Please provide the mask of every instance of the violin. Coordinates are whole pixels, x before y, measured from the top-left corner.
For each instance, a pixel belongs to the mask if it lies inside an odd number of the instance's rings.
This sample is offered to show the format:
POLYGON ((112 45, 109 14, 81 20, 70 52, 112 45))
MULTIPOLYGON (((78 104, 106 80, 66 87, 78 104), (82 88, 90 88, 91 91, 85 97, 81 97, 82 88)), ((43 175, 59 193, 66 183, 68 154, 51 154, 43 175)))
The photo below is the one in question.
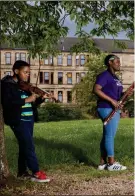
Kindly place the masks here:
POLYGON ((19 88, 24 91, 37 94, 38 95, 41 97, 43 97, 45 94, 47 97, 47 98, 51 99, 55 102, 59 102, 60 101, 56 100, 56 98, 52 96, 52 94, 35 86, 34 86, 31 84, 27 82, 21 81, 19 83, 19 88))

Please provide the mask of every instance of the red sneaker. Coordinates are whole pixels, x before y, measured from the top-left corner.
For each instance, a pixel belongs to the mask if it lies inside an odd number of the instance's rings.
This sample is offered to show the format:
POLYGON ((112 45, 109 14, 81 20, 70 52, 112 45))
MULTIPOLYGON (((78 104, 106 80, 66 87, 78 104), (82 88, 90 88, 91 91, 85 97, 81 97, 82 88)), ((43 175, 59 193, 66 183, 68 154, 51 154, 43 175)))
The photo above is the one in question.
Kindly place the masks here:
POLYGON ((38 172, 36 172, 31 179, 31 181, 36 182, 50 182, 50 179, 48 178, 47 177, 45 173, 46 172, 40 171, 38 172))

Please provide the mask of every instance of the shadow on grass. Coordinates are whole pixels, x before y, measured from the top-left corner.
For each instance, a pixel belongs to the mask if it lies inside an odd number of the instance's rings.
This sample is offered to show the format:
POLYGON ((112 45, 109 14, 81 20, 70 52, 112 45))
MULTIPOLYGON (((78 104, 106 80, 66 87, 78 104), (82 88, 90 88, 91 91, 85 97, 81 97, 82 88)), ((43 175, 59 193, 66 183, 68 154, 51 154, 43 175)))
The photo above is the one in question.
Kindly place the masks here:
POLYGON ((64 142, 63 143, 61 142, 59 143, 53 140, 48 140, 41 138, 36 138, 34 139, 35 145, 39 146, 39 148, 42 147, 47 150, 49 149, 50 151, 50 149, 54 150, 52 149, 59 150, 65 150, 67 152, 71 153, 74 158, 76 162, 83 163, 86 165, 93 166, 93 167, 97 167, 97 165, 87 157, 82 149, 75 146, 71 144, 64 142))
MULTIPOLYGON (((98 160, 100 155, 99 148, 100 141, 101 137, 101 134, 91 132, 87 134, 84 133, 84 136, 78 136, 78 138, 74 138, 74 140, 70 141, 59 141, 59 138, 51 139, 40 137, 34 137, 34 142, 37 150, 36 153, 40 153, 41 154, 37 154, 38 159, 40 159, 40 163, 44 165, 50 165, 65 164, 65 163, 71 165, 75 163, 84 163, 84 165, 89 166, 93 166, 91 167, 97 168, 98 160)), ((127 135, 123 135, 123 132, 120 132, 117 136, 115 146, 115 151, 116 159, 123 162, 127 164, 132 165, 133 160, 133 134, 127 135)), ((17 165, 18 147, 16 143, 17 142, 15 138, 14 138, 11 143, 11 139, 7 137, 6 140, 7 152, 8 156, 8 160, 11 166, 13 172, 14 170, 15 172, 17 165)))

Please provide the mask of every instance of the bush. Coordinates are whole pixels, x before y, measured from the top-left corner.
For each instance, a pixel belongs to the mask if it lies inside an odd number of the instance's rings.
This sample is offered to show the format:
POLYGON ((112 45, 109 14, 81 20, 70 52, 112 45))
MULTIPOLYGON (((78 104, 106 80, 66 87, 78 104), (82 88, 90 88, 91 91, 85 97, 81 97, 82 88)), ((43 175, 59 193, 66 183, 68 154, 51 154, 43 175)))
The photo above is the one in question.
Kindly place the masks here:
POLYGON ((72 108, 64 107, 63 110, 63 115, 66 121, 67 120, 76 120, 74 119, 78 120, 76 119, 82 119, 83 118, 81 110, 78 108, 72 108))
POLYGON ((38 109, 39 121, 47 121, 45 122, 52 121, 58 121, 62 118, 63 114, 62 108, 58 105, 53 103, 48 103, 38 109))
POLYGON ((97 110, 97 106, 96 102, 88 102, 90 103, 86 106, 88 107, 85 107, 81 110, 83 110, 83 114, 84 112, 87 116, 88 115, 93 118, 97 118, 98 117, 97 110))
POLYGON ((81 110, 78 108, 73 108, 67 107, 67 106, 62 108, 60 105, 53 103, 46 103, 45 105, 39 108, 38 109, 38 117, 39 121, 47 122, 52 121, 69 120, 74 120, 81 119, 83 118, 81 110))
POLYGON ((125 104, 124 109, 127 109, 129 111, 129 115, 130 117, 134 117, 134 100, 132 99, 130 100, 125 104))

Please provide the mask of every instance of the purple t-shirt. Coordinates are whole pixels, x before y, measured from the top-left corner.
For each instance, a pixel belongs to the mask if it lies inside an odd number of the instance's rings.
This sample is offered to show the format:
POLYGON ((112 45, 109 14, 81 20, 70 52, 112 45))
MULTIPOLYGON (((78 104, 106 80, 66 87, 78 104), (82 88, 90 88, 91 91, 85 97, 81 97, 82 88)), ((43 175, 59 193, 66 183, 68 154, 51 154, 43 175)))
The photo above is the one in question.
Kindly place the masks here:
MULTIPOLYGON (((113 99, 117 101, 120 100, 122 94, 123 88, 121 83, 119 79, 108 70, 105 71, 98 75, 96 79, 96 83, 94 84, 100 84, 98 85, 102 86, 102 91, 107 95, 113 99)), ((97 107, 100 108, 111 108, 113 107, 111 103, 99 97, 98 96, 97 107)))

